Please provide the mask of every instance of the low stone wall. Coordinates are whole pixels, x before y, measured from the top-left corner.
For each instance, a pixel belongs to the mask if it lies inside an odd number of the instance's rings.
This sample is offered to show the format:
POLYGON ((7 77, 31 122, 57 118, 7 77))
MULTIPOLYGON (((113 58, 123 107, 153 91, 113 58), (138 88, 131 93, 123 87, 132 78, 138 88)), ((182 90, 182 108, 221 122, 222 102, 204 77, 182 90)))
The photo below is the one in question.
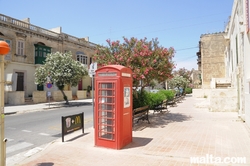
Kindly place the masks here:
POLYGON ((7 99, 7 103, 13 105, 20 105, 25 103, 25 96, 24 98, 25 94, 24 96, 25 92, 23 91, 9 91, 7 97, 8 95, 7 99))
POLYGON ((43 103, 47 102, 47 100, 46 91, 33 91, 32 96, 33 103, 43 103))
POLYGON ((215 112, 236 112, 238 111, 237 106, 237 93, 236 89, 213 89, 211 90, 210 103, 210 111, 215 112))
POLYGON ((192 89, 192 96, 196 98, 206 98, 210 97, 211 91, 211 89, 192 89))
POLYGON ((86 99, 87 97, 87 91, 85 90, 81 91, 77 91, 76 94, 78 99, 86 99))
MULTIPOLYGON (((89 99, 90 98, 92 98, 92 91, 90 91, 89 99)), ((96 91, 93 91, 93 97, 95 92, 96 91)))
MULTIPOLYGON (((63 95, 61 91, 53 91, 51 94, 54 101, 63 101, 64 99, 63 100, 63 95)), ((64 91, 65 95, 67 96, 68 100, 72 100, 72 91, 64 91)))

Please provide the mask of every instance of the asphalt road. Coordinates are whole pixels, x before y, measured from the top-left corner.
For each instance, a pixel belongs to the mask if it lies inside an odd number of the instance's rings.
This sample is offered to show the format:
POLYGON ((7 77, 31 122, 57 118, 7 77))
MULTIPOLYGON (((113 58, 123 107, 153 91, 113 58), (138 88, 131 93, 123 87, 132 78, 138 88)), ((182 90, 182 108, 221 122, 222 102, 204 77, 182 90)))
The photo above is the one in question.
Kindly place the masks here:
POLYGON ((84 112, 84 127, 85 129, 93 126, 93 108, 91 104, 87 105, 75 107, 71 107, 61 108, 51 110, 51 109, 43 111, 34 112, 19 114, 9 115, 5 117, 5 136, 8 140, 6 150, 6 157, 7 159, 22 152, 37 148, 41 148, 56 139, 61 138, 61 117, 64 116, 72 115, 84 112))

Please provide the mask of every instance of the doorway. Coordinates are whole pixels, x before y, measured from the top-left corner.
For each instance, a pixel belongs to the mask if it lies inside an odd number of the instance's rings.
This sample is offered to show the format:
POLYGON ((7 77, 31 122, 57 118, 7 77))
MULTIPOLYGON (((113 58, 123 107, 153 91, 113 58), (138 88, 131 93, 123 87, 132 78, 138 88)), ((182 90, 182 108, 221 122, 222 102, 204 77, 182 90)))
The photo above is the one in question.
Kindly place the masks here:
POLYGON ((16 72, 17 76, 17 86, 16 91, 24 91, 24 73, 22 72, 16 72))

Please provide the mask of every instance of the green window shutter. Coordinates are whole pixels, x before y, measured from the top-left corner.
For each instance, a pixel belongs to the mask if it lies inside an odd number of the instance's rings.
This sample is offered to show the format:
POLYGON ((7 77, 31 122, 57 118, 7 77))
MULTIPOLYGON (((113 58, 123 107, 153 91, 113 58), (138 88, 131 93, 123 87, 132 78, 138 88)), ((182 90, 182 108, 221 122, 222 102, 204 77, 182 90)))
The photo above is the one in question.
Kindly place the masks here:
POLYGON ((51 47, 48 47, 44 45, 36 44, 35 45, 35 64, 44 64, 46 57, 47 54, 50 53, 51 53, 51 47))
POLYGON ((39 91, 43 91, 44 90, 44 86, 42 85, 37 85, 37 90, 39 91))

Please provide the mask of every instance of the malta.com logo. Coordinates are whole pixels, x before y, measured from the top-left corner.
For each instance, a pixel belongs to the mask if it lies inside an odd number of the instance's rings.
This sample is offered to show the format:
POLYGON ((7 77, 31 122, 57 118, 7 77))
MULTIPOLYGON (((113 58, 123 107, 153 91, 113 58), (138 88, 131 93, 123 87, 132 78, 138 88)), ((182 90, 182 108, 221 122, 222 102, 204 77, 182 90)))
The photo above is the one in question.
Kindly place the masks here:
POLYGON ((206 154, 206 156, 202 157, 190 157, 190 163, 195 164, 245 164, 247 163, 246 158, 247 157, 227 157, 223 158, 219 157, 216 157, 210 154, 206 154))

